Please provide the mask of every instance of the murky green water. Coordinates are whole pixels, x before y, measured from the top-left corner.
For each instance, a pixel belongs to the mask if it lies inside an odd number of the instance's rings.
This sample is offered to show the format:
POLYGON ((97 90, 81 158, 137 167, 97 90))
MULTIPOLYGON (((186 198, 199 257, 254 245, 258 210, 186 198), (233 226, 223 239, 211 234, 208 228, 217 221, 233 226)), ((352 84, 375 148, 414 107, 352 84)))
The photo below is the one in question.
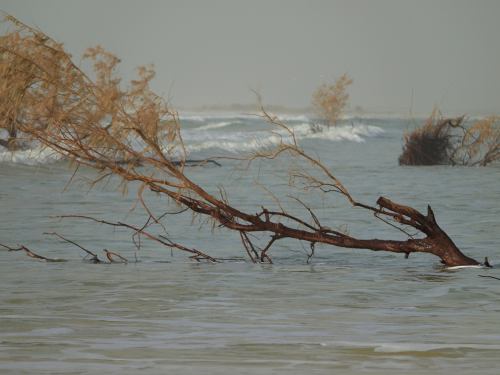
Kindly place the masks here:
MULTIPOLYGON (((64 163, 29 165, 4 162, 0 164, 0 243, 22 243, 44 255, 68 259, 63 263, 37 262, 20 253, 0 251, 0 374, 87 374, 108 373, 131 374, 307 374, 498 374, 498 356, 500 352, 500 281, 477 275, 500 276, 498 269, 448 271, 441 268, 436 257, 415 254, 408 259, 387 253, 319 247, 311 264, 306 264, 306 245, 290 241, 273 248, 274 265, 255 265, 238 260, 217 264, 199 264, 188 261, 185 256, 148 242, 135 256, 129 233, 77 220, 59 221, 49 216, 72 213, 142 223, 141 213, 128 213, 135 200, 135 187, 122 197, 111 184, 89 191, 80 179, 65 193, 61 191, 71 175, 64 163), (90 264, 82 261, 83 254, 74 247, 42 233, 54 230, 97 252, 105 246, 139 262, 125 265, 90 264)), ((364 142, 349 139, 303 138, 304 147, 319 154, 359 199, 372 204, 380 194, 421 209, 431 202, 440 224, 466 253, 479 259, 488 256, 493 263, 499 263, 500 167, 477 168, 404 168, 397 166, 401 136, 406 123, 399 120, 363 120, 369 125, 381 127, 385 132, 362 137, 364 142)), ((165 224, 171 238, 220 256, 245 256, 237 235, 210 229, 189 215, 168 217, 165 224)), ((341 201, 314 197, 311 201, 321 219, 333 227, 347 223, 351 232, 360 236, 398 238, 400 234, 360 212, 341 205, 341 201)), ((234 172, 234 162, 219 168, 194 169, 189 172, 196 181, 213 186, 224 181, 232 201, 251 212, 259 210, 261 195, 246 173, 234 172)), ((230 126, 215 125, 205 130, 195 129, 212 124, 205 118, 188 124, 187 142, 195 156, 213 154, 214 149, 200 147, 223 128, 226 136, 225 147, 244 147, 237 140, 255 120, 238 119, 230 126)), ((279 178, 284 172, 281 166, 260 166, 260 179, 278 195, 287 195, 288 189, 279 178)), ((167 202, 149 197, 159 213, 167 202)), ((83 171, 80 177, 91 176, 91 171, 83 171)))

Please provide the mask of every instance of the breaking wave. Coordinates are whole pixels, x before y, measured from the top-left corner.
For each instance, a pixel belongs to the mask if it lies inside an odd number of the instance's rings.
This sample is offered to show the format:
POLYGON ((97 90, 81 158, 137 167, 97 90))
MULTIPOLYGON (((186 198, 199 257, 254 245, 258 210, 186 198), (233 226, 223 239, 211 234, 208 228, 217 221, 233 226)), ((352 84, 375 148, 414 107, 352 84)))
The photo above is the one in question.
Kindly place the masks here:
POLYGON ((364 142, 366 137, 371 137, 379 135, 385 131, 381 128, 376 126, 360 124, 356 125, 344 125, 335 127, 327 128, 322 131, 313 131, 310 124, 304 123, 292 128, 299 139, 326 139, 332 141, 341 141, 343 140, 357 142, 364 142))
MULTIPOLYGON (((270 126, 261 119, 254 116, 245 119, 241 116, 224 118, 216 117, 200 117, 189 116, 191 122, 183 127, 182 134, 186 149, 190 154, 200 152, 210 151, 236 153, 253 151, 274 146, 282 142, 292 142, 291 137, 285 130, 274 128, 274 132, 270 132, 270 126)), ((293 131, 297 140, 312 140, 336 142, 343 141, 362 143, 371 137, 375 137, 384 132, 382 128, 361 122, 327 128, 315 127, 309 122, 305 116, 291 116, 285 121, 293 131)), ((30 149, 11 152, 0 147, 0 163, 13 163, 31 165, 50 163, 60 160, 61 156, 50 150, 39 146, 35 146, 30 149)))
POLYGON ((238 122, 223 121, 223 122, 208 123, 208 124, 198 127, 197 130, 205 130, 218 129, 226 127, 238 122))
MULTIPOLYGON (((201 128, 193 129, 184 134, 187 152, 198 152, 210 149, 217 149, 230 152, 252 151, 276 145, 282 142, 287 142, 291 141, 289 134, 282 130, 272 133, 266 130, 258 131, 212 132, 205 132, 202 134, 196 134, 201 128)), ((334 127, 320 131, 314 131, 309 123, 303 123, 291 127, 295 135, 298 140, 317 139, 332 141, 348 141, 360 143, 365 142, 367 138, 376 136, 384 132, 380 127, 360 124, 353 126, 349 125, 334 127)))
MULTIPOLYGON (((181 122, 192 122, 205 123, 216 120, 251 120, 258 119, 260 116, 262 114, 256 111, 255 113, 230 113, 224 112, 218 113, 196 114, 188 114, 180 115, 179 118, 181 122)), ((280 114, 272 113, 275 115, 281 120, 287 122, 298 122, 296 121, 306 122, 310 121, 310 117, 303 114, 299 115, 287 114, 280 114)))

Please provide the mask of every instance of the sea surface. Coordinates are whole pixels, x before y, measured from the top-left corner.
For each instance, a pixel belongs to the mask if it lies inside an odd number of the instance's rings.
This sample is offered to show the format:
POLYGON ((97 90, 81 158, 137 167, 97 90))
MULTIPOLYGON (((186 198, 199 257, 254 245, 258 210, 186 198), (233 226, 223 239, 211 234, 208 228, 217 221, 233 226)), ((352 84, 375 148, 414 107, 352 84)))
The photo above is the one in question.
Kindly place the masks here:
MULTIPOLYGON (((146 215, 137 202, 137 185, 123 189, 119 181, 110 180, 91 188, 89 183, 95 176, 93 170, 81 168, 71 182, 73 169, 54 154, 36 151, 0 152, 0 242, 13 247, 21 243, 41 255, 66 261, 49 263, 29 258, 23 253, 0 250, 0 374, 364 374, 497 374, 500 351, 500 280, 485 276, 500 277, 500 268, 447 270, 432 255, 412 254, 408 259, 396 254, 318 246, 308 264, 309 245, 298 241, 279 241, 271 251, 274 265, 250 263, 238 236, 189 213, 173 214, 180 209, 156 195, 147 195, 146 202, 156 214, 172 212, 163 218, 164 228, 152 227, 151 232, 167 234, 170 239, 229 260, 214 264, 192 261, 187 255, 142 238, 140 251, 133 244, 131 232, 84 220, 56 218, 60 215, 77 214, 143 225, 146 215), (103 256, 102 248, 110 249, 129 259, 128 264, 91 264, 83 250, 46 232, 55 232, 103 256)), ((423 211, 430 203, 441 226, 467 255, 500 265, 500 166, 478 167, 400 167, 397 162, 404 132, 418 124, 418 120, 370 115, 347 118, 335 128, 313 133, 308 116, 283 116, 303 148, 326 164, 359 201, 374 205, 380 195, 423 211)), ((323 224, 363 238, 401 239, 403 234, 361 210, 351 208, 339 195, 295 190, 288 185, 287 174, 293 159, 259 162, 248 166, 237 157, 275 145, 288 136, 278 130, 273 133, 260 117, 244 114, 190 114, 181 116, 185 143, 191 159, 225 156, 219 163, 185 169, 192 179, 216 194, 223 185, 231 203, 251 213, 277 205, 275 198, 292 212, 310 221, 307 211, 289 196, 294 194, 313 208, 323 224)), ((264 245, 266 237, 254 241, 264 245)))

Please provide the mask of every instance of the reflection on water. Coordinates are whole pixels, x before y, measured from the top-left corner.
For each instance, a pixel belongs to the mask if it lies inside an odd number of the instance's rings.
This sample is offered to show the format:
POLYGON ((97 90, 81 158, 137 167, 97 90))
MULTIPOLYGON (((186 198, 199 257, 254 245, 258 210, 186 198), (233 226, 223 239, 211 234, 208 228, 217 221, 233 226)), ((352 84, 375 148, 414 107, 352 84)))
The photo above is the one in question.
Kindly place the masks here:
MULTIPOLYGON (((0 374, 90 374, 101 373, 140 374, 305 374, 360 374, 444 374, 467 373, 497 374, 497 359, 500 348, 500 281, 477 277, 481 275, 500 276, 498 269, 444 270, 433 256, 413 254, 408 260, 398 255, 318 246, 312 265, 305 263, 307 256, 300 244, 285 241, 273 250, 275 265, 255 265, 239 260, 219 264, 189 263, 184 256, 148 243, 137 254, 140 263, 108 265, 83 263, 79 249, 41 234, 55 230, 97 252, 107 246, 134 260, 134 249, 128 233, 81 221, 60 222, 47 216, 74 213, 138 222, 142 219, 128 212, 135 200, 134 192, 122 197, 110 186, 87 192, 87 187, 77 185, 61 194, 70 173, 63 164, 30 166, 2 163, 0 167, 0 242, 23 243, 45 255, 68 259, 65 263, 39 263, 19 253, 0 252, 0 374)), ((422 209, 430 201, 441 224, 465 252, 481 260, 484 256, 498 262, 499 168, 401 168, 396 165, 404 123, 376 120, 365 124, 385 129, 382 135, 367 136, 364 142, 304 139, 304 147, 313 148, 339 175, 355 196, 372 203, 380 193, 422 209)), ((201 227, 190 216, 170 218, 166 224, 170 235, 177 240, 231 258, 245 255, 235 235, 201 227)), ((336 226, 347 223, 353 232, 364 237, 399 236, 391 230, 334 201, 312 199, 320 218, 336 226)), ((242 176, 243 182, 228 182, 230 198, 245 208, 261 206, 260 198, 250 189, 251 177, 242 176)), ((194 179, 213 185, 226 179, 233 169, 228 166, 190 171, 194 179)), ((278 194, 286 195, 286 185, 277 180, 279 173, 260 165, 262 179, 278 194)), ((202 131, 243 132, 246 119, 239 119, 233 131, 230 125, 212 126, 202 131)), ((214 120, 189 124, 193 128, 219 123, 214 120)))

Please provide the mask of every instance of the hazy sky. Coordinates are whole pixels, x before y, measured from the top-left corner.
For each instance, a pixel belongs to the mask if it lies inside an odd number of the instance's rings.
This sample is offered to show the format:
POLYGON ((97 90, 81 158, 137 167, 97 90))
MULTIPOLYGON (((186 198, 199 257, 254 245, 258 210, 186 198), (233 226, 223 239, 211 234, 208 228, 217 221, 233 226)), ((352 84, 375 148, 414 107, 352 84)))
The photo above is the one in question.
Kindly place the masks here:
POLYGON ((360 105, 368 109, 390 110, 408 113, 413 99, 414 112, 429 112, 435 103, 447 111, 500 113, 500 1, 424 0, 364 0, 329 1, 227 0, 172 1, 136 0, 0 0, 0 9, 10 13, 27 23, 38 27, 64 44, 77 57, 86 47, 100 44, 122 58, 121 72, 129 78, 134 66, 154 62, 157 72, 154 88, 160 92, 171 97, 174 105, 189 106, 252 102, 254 97, 250 89, 261 91, 265 103, 299 107, 309 105, 312 91, 321 83, 332 80, 345 72, 355 79, 350 91, 352 106, 360 105))

